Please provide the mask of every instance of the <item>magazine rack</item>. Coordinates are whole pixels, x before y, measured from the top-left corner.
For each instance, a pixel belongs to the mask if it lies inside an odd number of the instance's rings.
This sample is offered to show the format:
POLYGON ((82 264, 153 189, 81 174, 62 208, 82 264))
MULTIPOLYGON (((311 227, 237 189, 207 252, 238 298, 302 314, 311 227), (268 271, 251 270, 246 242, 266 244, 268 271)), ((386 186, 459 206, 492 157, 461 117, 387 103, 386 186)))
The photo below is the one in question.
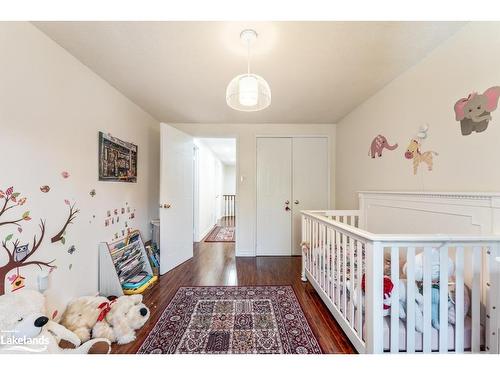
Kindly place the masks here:
POLYGON ((153 277, 153 273, 143 241, 139 232, 135 231, 130 233, 126 240, 120 240, 112 243, 102 242, 99 245, 99 294, 105 296, 121 296, 125 294, 122 285, 129 279, 135 276, 141 272, 144 272, 153 277))

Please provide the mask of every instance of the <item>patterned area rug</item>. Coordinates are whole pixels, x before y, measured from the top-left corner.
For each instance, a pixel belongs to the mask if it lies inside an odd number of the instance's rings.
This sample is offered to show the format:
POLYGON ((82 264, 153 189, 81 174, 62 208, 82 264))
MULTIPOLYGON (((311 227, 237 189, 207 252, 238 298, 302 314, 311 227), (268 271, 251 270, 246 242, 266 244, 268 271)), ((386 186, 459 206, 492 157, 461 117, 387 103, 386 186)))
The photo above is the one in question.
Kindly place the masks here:
POLYGON ((204 241, 207 242, 235 242, 235 227, 226 227, 216 226, 210 233, 206 238, 204 241))
POLYGON ((259 286, 257 287, 180 287, 176 294, 138 351, 139 354, 193 353, 197 354, 292 354, 321 353, 321 349, 307 322, 293 290, 291 286, 259 286))

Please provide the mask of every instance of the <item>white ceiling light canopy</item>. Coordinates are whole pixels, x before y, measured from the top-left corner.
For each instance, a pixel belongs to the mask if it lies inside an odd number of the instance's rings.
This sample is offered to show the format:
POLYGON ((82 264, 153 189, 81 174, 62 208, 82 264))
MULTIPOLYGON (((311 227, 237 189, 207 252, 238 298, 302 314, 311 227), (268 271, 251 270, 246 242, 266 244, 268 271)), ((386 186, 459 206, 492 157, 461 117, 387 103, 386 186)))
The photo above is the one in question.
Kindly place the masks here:
POLYGON ((228 85, 226 91, 226 99, 228 106, 236 110, 249 112, 262 110, 268 107, 271 102, 271 91, 269 86, 265 79, 258 75, 250 73, 250 48, 257 38, 257 34, 255 30, 249 29, 241 31, 240 38, 247 47, 247 73, 239 75, 232 79, 228 85))

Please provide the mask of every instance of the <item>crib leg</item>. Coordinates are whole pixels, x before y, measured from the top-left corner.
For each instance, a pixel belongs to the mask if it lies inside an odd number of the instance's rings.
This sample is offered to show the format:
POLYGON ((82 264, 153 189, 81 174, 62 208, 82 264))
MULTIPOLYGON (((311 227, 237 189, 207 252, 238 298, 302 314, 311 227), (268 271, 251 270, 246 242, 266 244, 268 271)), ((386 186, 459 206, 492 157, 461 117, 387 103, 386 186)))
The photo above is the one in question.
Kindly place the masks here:
POLYGON ((302 256, 302 260, 301 277, 301 281, 306 282, 307 282, 307 280, 305 270, 305 254, 303 254, 302 256))

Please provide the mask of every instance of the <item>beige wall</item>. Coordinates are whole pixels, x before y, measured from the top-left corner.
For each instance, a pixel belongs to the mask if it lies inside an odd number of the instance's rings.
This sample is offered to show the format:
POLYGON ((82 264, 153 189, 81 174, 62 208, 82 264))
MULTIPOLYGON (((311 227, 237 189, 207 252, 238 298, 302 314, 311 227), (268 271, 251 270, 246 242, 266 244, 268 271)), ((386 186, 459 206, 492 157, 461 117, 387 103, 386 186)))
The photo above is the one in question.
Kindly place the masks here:
POLYGON ((453 109, 456 101, 474 91, 482 92, 492 86, 500 85, 500 23, 472 23, 467 25, 418 64, 401 75, 339 122, 337 126, 336 189, 337 208, 357 208, 356 190, 497 191, 500 187, 500 154, 498 150, 500 139, 500 109, 492 113, 493 119, 485 132, 462 137, 453 109), (429 124, 428 139, 424 141, 422 151, 433 150, 440 154, 435 159, 433 172, 421 168, 415 177, 412 170, 412 161, 405 159, 403 154, 410 140, 415 134, 419 126, 429 124), (390 142, 397 142, 400 147, 394 151, 385 150, 382 158, 374 160, 367 156, 371 140, 378 134, 386 135, 390 142))
MULTIPOLYGON (((158 216, 157 203, 159 179, 159 123, 113 88, 29 23, 21 22, 2 22, 0 26, 0 48, 2 55, 0 62, 0 149, 2 153, 0 191, 12 186, 28 199, 24 206, 9 210, 4 218, 16 218, 28 209, 33 220, 23 222, 23 232, 19 233, 14 225, 0 226, 0 240, 12 233, 23 244, 33 240, 40 219, 46 219, 47 228, 43 245, 31 259, 44 260, 54 259, 58 268, 52 274, 52 287, 69 297, 97 292, 97 246, 100 241, 109 241, 125 227, 126 215, 121 215, 120 223, 105 227, 104 222, 107 211, 129 206, 136 209, 136 218, 128 221, 130 227, 140 229, 146 238, 150 237, 149 220, 158 216), (98 130, 138 144, 138 183, 110 183, 98 182, 98 130), (50 238, 62 227, 68 212, 64 199, 75 202, 80 211, 73 224, 68 227, 64 246, 61 242, 51 243, 50 238), (43 185, 50 185, 50 192, 42 193, 39 188, 43 185), (60 173, 66 169, 71 176, 64 180, 60 173), (71 244, 77 248, 73 254, 67 253, 71 244), (89 194, 91 189, 96 189, 96 196, 92 198, 89 194)), ((19 269, 30 287, 37 287, 38 266, 30 266, 19 269)), ((0 266, 6 262, 5 253, 0 247, 0 266)))
POLYGON ((285 136, 302 135, 326 135, 330 137, 332 159, 331 160, 332 169, 331 178, 331 204, 334 205, 334 176, 333 169, 334 163, 335 125, 329 124, 171 124, 179 129, 196 137, 233 137, 237 139, 237 160, 236 173, 237 183, 236 187, 237 201, 237 226, 236 255, 241 256, 253 256, 255 252, 256 195, 256 135, 281 135, 285 136))

